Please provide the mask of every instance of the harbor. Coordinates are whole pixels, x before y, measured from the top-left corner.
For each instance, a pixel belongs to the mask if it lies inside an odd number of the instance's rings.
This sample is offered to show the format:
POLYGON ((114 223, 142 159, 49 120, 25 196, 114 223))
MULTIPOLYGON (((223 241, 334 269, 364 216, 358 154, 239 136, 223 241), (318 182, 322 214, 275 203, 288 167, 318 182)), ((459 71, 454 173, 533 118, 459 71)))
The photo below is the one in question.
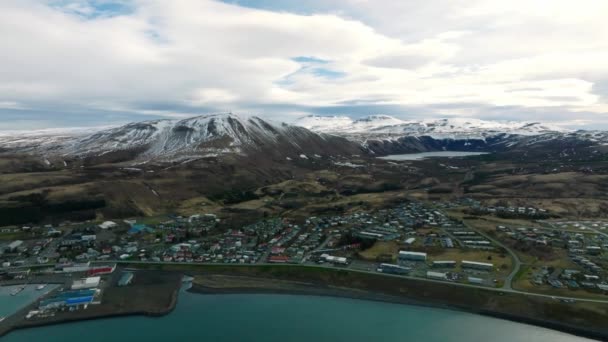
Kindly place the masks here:
POLYGON ((29 284, 23 285, 0 286, 0 316, 5 318, 34 302, 39 298, 50 291, 51 291, 57 287, 56 285, 48 285, 39 289, 42 284, 29 284))

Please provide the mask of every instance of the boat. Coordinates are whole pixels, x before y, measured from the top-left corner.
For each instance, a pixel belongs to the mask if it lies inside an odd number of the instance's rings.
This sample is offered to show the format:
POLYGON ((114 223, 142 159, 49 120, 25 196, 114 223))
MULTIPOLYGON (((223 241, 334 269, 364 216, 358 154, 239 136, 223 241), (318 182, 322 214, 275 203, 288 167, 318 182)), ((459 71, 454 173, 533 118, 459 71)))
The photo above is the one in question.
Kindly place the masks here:
POLYGON ((0 316, 0 323, 6 319, 6 317, 4 316, 0 316))
POLYGON ((11 296, 15 296, 21 292, 26 288, 26 285, 24 285, 19 287, 18 287, 14 289, 11 293, 11 296))
POLYGON ((36 287, 37 292, 38 291, 42 290, 47 287, 47 284, 42 284, 36 287))

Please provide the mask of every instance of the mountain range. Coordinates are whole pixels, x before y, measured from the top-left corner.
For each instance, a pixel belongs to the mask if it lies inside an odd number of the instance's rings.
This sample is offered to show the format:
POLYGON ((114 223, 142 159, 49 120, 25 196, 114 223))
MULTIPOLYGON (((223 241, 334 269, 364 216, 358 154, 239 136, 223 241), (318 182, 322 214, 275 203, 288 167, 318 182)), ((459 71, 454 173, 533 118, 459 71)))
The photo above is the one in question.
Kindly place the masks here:
POLYGON ((502 150, 516 147, 567 141, 595 145, 608 143, 607 132, 581 131, 571 131, 558 127, 537 122, 504 122, 454 118, 447 119, 407 121, 384 115, 374 115, 356 120, 346 116, 304 116, 291 124, 271 122, 255 116, 244 118, 230 113, 199 116, 180 120, 171 119, 137 122, 118 127, 96 130, 48 130, 36 132, 17 132, 0 134, 0 151, 35 154, 50 158, 92 158, 102 162, 111 162, 135 160, 144 161, 180 161, 224 155, 255 155, 262 154, 276 158, 293 158, 311 156, 351 155, 362 153, 377 155, 439 150, 502 150))

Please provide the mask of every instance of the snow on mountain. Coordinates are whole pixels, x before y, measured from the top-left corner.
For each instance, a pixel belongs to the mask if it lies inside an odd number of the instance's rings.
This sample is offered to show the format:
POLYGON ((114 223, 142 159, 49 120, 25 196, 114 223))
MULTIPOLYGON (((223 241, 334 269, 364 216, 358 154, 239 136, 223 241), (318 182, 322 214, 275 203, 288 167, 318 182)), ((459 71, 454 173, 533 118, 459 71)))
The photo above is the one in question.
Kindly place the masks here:
POLYGON ((456 118, 433 120, 406 121, 383 115, 375 115, 356 120, 345 116, 322 117, 318 116, 307 116, 296 121, 295 125, 268 122, 258 117, 242 118, 232 114, 216 114, 195 117, 181 120, 171 119, 137 122, 118 127, 99 129, 50 130, 26 132, 0 132, 0 152, 26 152, 57 160, 87 157, 92 158, 101 163, 134 160, 188 161, 202 157, 229 154, 251 155, 260 152, 266 157, 284 159, 290 155, 293 159, 300 155, 353 155, 365 151, 376 154, 456 148, 471 148, 473 140, 480 146, 484 144, 500 144, 512 147, 520 143, 533 144, 541 142, 583 140, 597 145, 608 144, 608 132, 570 131, 535 122, 500 122, 456 118))
POLYGON ((30 152, 50 156, 73 157, 98 157, 120 153, 119 159, 144 159, 183 160, 205 156, 215 156, 229 153, 244 154, 255 151, 268 151, 267 155, 304 153, 324 154, 324 148, 331 153, 351 153, 358 146, 342 138, 312 132, 302 127, 280 123, 271 123, 258 117, 243 118, 232 114, 216 114, 194 117, 181 120, 170 119, 138 122, 86 134, 46 134, 38 135, 33 140, 26 134, 0 136, 0 148, 13 149, 24 152, 30 152))
POLYGON ((294 124, 298 126, 304 127, 313 131, 318 132, 338 132, 345 128, 351 128, 353 121, 350 117, 344 116, 322 116, 310 115, 298 119, 294 124))
POLYGON ((200 154, 239 153, 245 148, 254 147, 275 141, 282 135, 291 133, 290 127, 286 125, 269 123, 257 117, 244 119, 232 114, 216 114, 177 120, 161 120, 138 122, 108 130, 104 130, 88 136, 74 140, 65 146, 64 150, 67 155, 81 155, 102 154, 116 151, 141 149, 143 157, 152 157, 192 153, 200 154))
POLYGON ((533 122, 499 121, 487 121, 476 119, 457 118, 443 119, 432 119, 413 121, 406 121, 384 115, 375 115, 356 120, 345 116, 336 117, 308 116, 298 120, 294 123, 317 132, 331 133, 342 135, 396 136, 429 136, 440 139, 448 138, 459 139, 483 138, 499 134, 536 135, 552 132, 563 132, 567 131, 559 127, 533 122))
POLYGON ((55 128, 38 130, 24 131, 0 131, 0 148, 11 149, 20 149, 25 150, 37 148, 51 148, 58 146, 79 136, 85 136, 104 129, 108 129, 107 125, 106 127, 84 127, 62 128, 55 128))

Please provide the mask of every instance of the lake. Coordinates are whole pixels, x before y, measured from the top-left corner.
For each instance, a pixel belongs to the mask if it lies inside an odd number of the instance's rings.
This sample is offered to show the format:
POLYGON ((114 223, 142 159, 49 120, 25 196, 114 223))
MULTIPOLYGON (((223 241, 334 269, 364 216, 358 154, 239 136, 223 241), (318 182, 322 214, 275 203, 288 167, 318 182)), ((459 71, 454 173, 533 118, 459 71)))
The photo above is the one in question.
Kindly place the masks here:
POLYGON ((554 342, 589 341, 585 339, 547 329, 456 311, 342 298, 288 295, 254 294, 205 295, 181 293, 176 309, 170 314, 161 318, 125 317, 73 323, 16 331, 2 338, 2 342, 42 341, 47 342, 86 342, 127 341, 133 342, 204 341, 222 342, 227 341, 262 341, 266 342, 303 341, 346 341, 350 342, 367 341, 435 341, 450 342, 459 341, 474 342, 478 341, 509 342, 517 341, 554 342))
POLYGON ((474 152, 452 151, 438 151, 436 152, 425 152, 419 153, 401 154, 384 156, 377 158, 388 160, 400 161, 409 160, 419 160, 428 158, 439 157, 460 157, 473 156, 487 154, 489 153, 485 152, 474 152))

